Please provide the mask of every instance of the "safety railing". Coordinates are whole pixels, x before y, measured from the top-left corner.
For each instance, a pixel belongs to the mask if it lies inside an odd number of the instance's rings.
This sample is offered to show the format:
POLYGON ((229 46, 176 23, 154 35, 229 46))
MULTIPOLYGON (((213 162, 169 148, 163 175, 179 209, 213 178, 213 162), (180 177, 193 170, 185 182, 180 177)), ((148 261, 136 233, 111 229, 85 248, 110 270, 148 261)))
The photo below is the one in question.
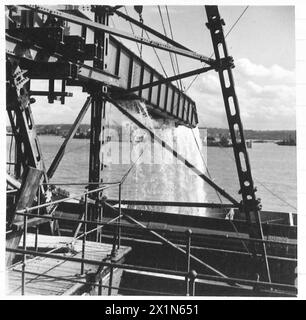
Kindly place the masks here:
MULTIPOLYGON (((172 275, 184 277, 186 282, 186 295, 195 295, 195 280, 197 279, 217 281, 226 283, 233 286, 236 283, 247 285, 254 287, 256 286, 257 290, 263 289, 267 290, 269 289, 282 290, 294 293, 297 289, 295 287, 287 285, 248 280, 233 278, 229 277, 225 278, 220 276, 210 276, 203 274, 198 274, 193 270, 190 269, 190 262, 191 256, 190 252, 191 246, 191 233, 188 229, 186 232, 186 272, 179 272, 154 268, 143 267, 132 265, 127 265, 111 263, 103 263, 99 261, 85 259, 85 254, 86 234, 84 232, 82 250, 82 258, 78 259, 75 258, 63 257, 49 253, 42 253, 35 251, 27 250, 26 245, 26 235, 23 240, 23 249, 7 249, 7 251, 23 254, 22 269, 22 283, 21 290, 22 294, 25 294, 25 276, 28 272, 26 269, 26 255, 32 255, 36 257, 45 257, 57 259, 61 259, 78 262, 81 264, 81 274, 84 274, 84 264, 87 263, 95 265, 113 268, 122 268, 126 270, 135 270, 148 272, 161 273, 171 276, 172 275)), ((98 223, 101 227, 107 225, 117 226, 112 223, 117 219, 115 218, 107 223, 98 223)), ((24 225, 26 231, 27 229, 27 220, 28 216, 34 216, 29 214, 24 214, 24 225)), ((89 285, 88 281, 81 282, 78 280, 70 280, 67 281, 74 281, 77 283, 81 283, 89 285)), ((115 289, 111 283, 107 286, 110 290, 115 289)), ((45 275, 42 277, 52 277, 57 280, 57 277, 45 275)), ((93 222, 84 220, 83 220, 85 224, 93 222)), ((98 286, 98 285, 90 282, 90 285, 98 286)), ((100 284, 100 288, 106 287, 100 284)), ((123 291, 128 291, 126 287, 123 291)), ((20 272, 19 270, 13 269, 15 271, 20 272)), ((63 218, 60 220, 68 220, 63 218)), ((29 274, 33 274, 33 272, 29 272, 29 274)), ((59 278, 59 280, 63 280, 63 278, 59 278)), ((131 287, 130 291, 134 291, 131 287)), ((70 221, 75 219, 68 219, 70 221)))
MULTIPOLYGON (((23 229, 23 237, 22 248, 25 253, 27 250, 27 235, 29 218, 40 218, 45 220, 56 221, 62 220, 77 222, 79 223, 78 229, 72 242, 82 238, 82 253, 81 251, 82 261, 85 257, 86 245, 86 239, 89 234, 101 230, 105 225, 110 224, 119 220, 117 227, 114 232, 114 240, 112 253, 115 253, 120 247, 120 229, 121 207, 119 204, 118 216, 107 223, 104 223, 97 221, 88 220, 88 196, 102 191, 110 187, 119 186, 119 203, 121 200, 121 190, 122 182, 113 182, 109 183, 104 183, 101 187, 81 193, 81 194, 71 196, 41 204, 41 192, 38 190, 37 197, 37 205, 17 211, 15 213, 23 216, 23 224, 13 224, 13 228, 23 229), (53 215, 40 214, 41 210, 50 206, 58 205, 73 199, 82 199, 84 196, 84 213, 82 219, 62 219, 53 215), (87 230, 88 224, 95 225, 97 226, 91 230, 87 230), (83 232, 78 236, 81 224, 83 227, 83 232), (30 213, 34 211, 37 213, 30 213)), ((21 295, 25 295, 25 280, 27 257, 27 252, 22 255, 21 295)), ((39 223, 35 228, 35 235, 34 246, 36 255, 34 259, 38 257, 39 227, 39 223)), ((91 185, 99 185, 99 183, 71 183, 73 184, 90 186, 91 185)), ((81 262, 80 273, 84 275, 84 262, 81 262)), ((59 183, 58 185, 72 185, 69 183, 59 183)), ((55 185, 55 183, 42 183, 45 185, 55 185)), ((57 249, 50 250, 49 253, 56 251, 57 249)), ((14 270, 16 264, 11 267, 14 270)), ((8 251, 12 249, 7 249, 8 251)))
MULTIPOLYGON (((186 295, 195 295, 195 282, 202 280, 220 282, 236 288, 243 286, 241 285, 250 286, 252 290, 276 290, 281 291, 294 296, 296 293, 296 287, 277 283, 272 283, 227 277, 201 260, 191 254, 192 242, 192 231, 188 229, 185 232, 185 246, 180 246, 168 240, 164 237, 157 233, 160 229, 145 226, 133 218, 127 215, 122 213, 122 203, 121 194, 122 182, 113 182, 115 183, 104 184, 98 188, 84 192, 76 196, 72 196, 51 202, 42 204, 40 202, 40 193, 38 193, 38 201, 36 206, 16 211, 16 214, 23 216, 23 223, 22 227, 24 231, 22 249, 17 249, 7 248, 7 252, 14 252, 22 255, 22 267, 20 271, 14 264, 10 270, 22 273, 21 280, 21 294, 25 295, 26 279, 26 274, 41 275, 26 270, 27 260, 27 255, 35 256, 29 262, 40 257, 44 257, 76 262, 80 263, 80 274, 84 275, 84 265, 88 263, 94 265, 101 267, 108 267, 111 271, 111 275, 114 268, 162 274, 170 276, 177 276, 185 279, 186 295), (86 259, 85 253, 86 249, 87 236, 92 233, 101 229, 106 226, 113 228, 113 235, 112 254, 113 256, 120 247, 121 239, 121 229, 124 227, 139 231, 140 230, 145 233, 149 232, 161 242, 173 248, 185 256, 186 266, 184 271, 177 271, 166 269, 154 268, 110 262, 104 262, 86 259), (29 218, 42 218, 52 221, 64 221, 77 223, 84 227, 80 235, 81 228, 76 232, 72 242, 82 239, 82 243, 81 258, 62 256, 53 253, 60 248, 53 249, 46 253, 38 252, 39 232, 38 225, 35 230, 35 243, 34 250, 27 250, 27 235, 29 218), (118 186, 118 208, 107 203, 107 199, 102 202, 116 214, 115 217, 106 222, 88 219, 89 196, 114 186, 118 186), (49 206, 62 203, 72 199, 76 199, 84 197, 84 213, 82 218, 78 219, 48 215, 41 215, 40 210, 49 206), (191 269, 191 259, 195 261, 216 274, 215 276, 199 273, 191 269), (130 223, 125 223, 121 222, 123 217, 130 223), (88 225, 96 226, 88 231, 88 225)), ((108 294, 111 294, 112 290, 119 290, 112 285, 112 276, 110 276, 109 284, 107 286, 100 282, 98 284, 87 280, 65 279, 76 283, 98 287, 98 293, 102 294, 102 288, 108 288, 108 294)), ((250 242, 260 243, 262 242, 276 245, 297 246, 294 243, 270 240, 255 239, 251 238, 230 237, 225 235, 224 237, 228 239, 250 242)), ((120 291, 137 292, 137 289, 129 288, 120 288, 120 291)), ((49 277, 60 280, 64 278, 43 274, 42 277, 49 277)), ((167 234, 178 231, 171 230, 162 230, 162 232, 167 234)), ((84 183, 76 183, 81 185, 84 183)))
MULTIPOLYGON (((195 295, 195 283, 202 280, 226 283, 231 287, 235 282, 245 286, 250 286, 249 290, 254 290, 255 288, 258 294, 262 289, 267 291, 272 290, 271 293, 277 293, 278 290, 280 294, 285 292, 289 296, 296 296, 296 287, 291 285, 282 284, 265 282, 231 277, 225 278, 206 274, 198 273, 194 270, 181 271, 166 269, 148 267, 136 265, 101 261, 64 256, 48 253, 38 252, 30 250, 6 248, 8 252, 13 252, 25 255, 34 255, 40 257, 50 258, 67 261, 90 264, 95 266, 121 269, 126 270, 146 272, 156 274, 162 274, 170 276, 177 276, 186 280, 186 295, 195 295)), ((24 269, 20 270, 13 269, 13 271, 21 272, 24 274, 28 273, 39 276, 78 283, 95 286, 102 286, 94 282, 91 282, 59 277, 38 273, 28 272, 24 269)), ((133 291, 133 288, 122 288, 122 290, 126 290, 133 291)), ((107 286, 101 285, 105 287, 114 289, 111 284, 107 286)), ((189 258, 187 254, 186 260, 187 262, 189 258)), ((24 288, 22 292, 24 293, 24 288)))

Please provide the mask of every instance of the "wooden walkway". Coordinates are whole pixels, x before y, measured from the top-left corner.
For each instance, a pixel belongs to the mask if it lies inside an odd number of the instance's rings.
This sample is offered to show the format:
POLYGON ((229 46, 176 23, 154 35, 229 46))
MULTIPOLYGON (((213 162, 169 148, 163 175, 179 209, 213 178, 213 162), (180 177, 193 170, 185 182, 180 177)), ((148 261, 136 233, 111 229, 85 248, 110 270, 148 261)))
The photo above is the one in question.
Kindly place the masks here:
MULTIPOLYGON (((87 285, 70 281, 86 282, 86 274, 97 273, 98 266, 90 264, 84 264, 84 274, 81 276, 81 263, 51 258, 37 257, 31 259, 27 259, 26 269, 25 278, 25 295, 66 295, 81 294, 87 285)), ((40 250, 48 251, 57 248, 62 248, 61 253, 56 253, 56 255, 70 257, 81 258, 82 252, 82 240, 77 240, 71 245, 73 238, 69 237, 62 237, 39 235, 38 241, 40 250)), ((109 256, 113 246, 109 244, 86 241, 85 259, 95 260, 99 262, 103 261, 109 261, 109 256)), ((20 263, 7 272, 7 295, 21 295, 22 273, 22 264, 20 263)), ((131 249, 130 247, 121 247, 116 256, 112 261, 118 263, 123 262, 125 257, 131 249)), ((34 234, 27 234, 27 247, 30 251, 34 246, 34 234)), ((102 273, 102 277, 107 278, 109 275, 109 269, 103 268, 102 273)), ((108 286, 108 282, 103 284, 108 286)))

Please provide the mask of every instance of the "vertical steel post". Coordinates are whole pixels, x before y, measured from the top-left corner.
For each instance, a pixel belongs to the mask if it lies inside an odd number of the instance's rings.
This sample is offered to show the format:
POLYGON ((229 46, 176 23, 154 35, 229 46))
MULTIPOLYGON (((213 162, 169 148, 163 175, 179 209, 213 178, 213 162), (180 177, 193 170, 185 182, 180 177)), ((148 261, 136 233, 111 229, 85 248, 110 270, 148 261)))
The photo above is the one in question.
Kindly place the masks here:
POLYGON ((113 276, 113 267, 110 268, 109 284, 108 291, 108 295, 110 296, 112 292, 112 288, 113 276))
POLYGON ((117 238, 118 234, 117 229, 118 231, 118 227, 117 225, 113 227, 113 241, 111 253, 111 257, 115 257, 117 253, 117 245, 118 243, 117 238))
MULTIPOLYGON (((104 163, 102 146, 104 145, 105 141, 104 133, 106 100, 102 94, 103 93, 107 93, 107 86, 89 84, 88 91, 92 95, 91 118, 90 154, 89 159, 89 182, 97 182, 97 185, 91 183, 89 190, 92 190, 99 187, 98 183, 103 182, 102 171, 104 168, 104 163)), ((93 61, 93 66, 96 68, 107 71, 108 67, 108 60, 109 34, 96 30, 94 36, 94 42, 101 49, 102 55, 93 61)), ((89 211, 90 211, 89 218, 93 221, 102 220, 103 216, 103 210, 99 203, 102 199, 103 194, 101 190, 96 197, 96 195, 94 196, 97 201, 97 207, 91 206, 89 211)), ((94 6, 95 18, 94 16, 95 21, 105 25, 109 25, 109 14, 106 6, 94 6)), ((101 234, 101 229, 97 229, 96 233, 91 235, 92 238, 97 240, 102 239, 101 234)))
POLYGON ((99 281, 98 291, 98 295, 102 295, 102 287, 103 283, 101 278, 99 281))
POLYGON ((117 221, 117 249, 120 249, 121 237, 121 199, 122 189, 122 185, 120 182, 119 187, 119 215, 117 221))
POLYGON ((34 249, 37 253, 38 249, 38 238, 39 230, 39 226, 37 225, 35 229, 35 249, 34 249))
MULTIPOLYGON (((99 234, 98 241, 99 242, 101 243, 102 241, 102 227, 101 227, 97 229, 99 231, 98 236, 99 234)), ((99 222, 103 222, 103 209, 102 207, 99 211, 100 215, 99 218, 99 222)))
MULTIPOLYGON (((232 72, 233 64, 233 59, 228 54, 223 28, 224 22, 219 13, 218 6, 205 6, 208 21, 207 26, 210 31, 217 65, 215 66, 218 73, 222 91, 228 122, 233 148, 242 197, 242 203, 250 229, 249 233, 251 238, 264 239, 261 222, 259 201, 256 197, 249 159, 245 141, 238 100, 235 90, 234 81, 232 72)), ((263 242, 259 247, 263 260, 263 264, 257 265, 255 262, 256 269, 263 269, 259 273, 264 275, 265 280, 271 282, 269 266, 266 251, 266 247, 263 242)), ((258 260, 257 253, 257 248, 254 244, 252 251, 256 262, 258 260)))
POLYGON ((98 242, 101 242, 101 228, 98 228, 98 223, 102 221, 102 212, 103 208, 102 210, 101 205, 98 200, 96 203, 97 216, 97 220, 96 218, 97 224, 95 226, 96 230, 95 235, 96 233, 96 240, 94 241, 98 242))
MULTIPOLYGON (((14 154, 14 163, 15 161, 14 170, 14 176, 18 179, 21 177, 22 173, 22 167, 23 161, 22 157, 21 140, 18 136, 17 130, 15 130, 14 137, 15 141, 14 154)), ((11 125, 11 127, 13 122, 14 126, 11 128, 14 130, 13 128, 17 128, 20 127, 19 120, 17 116, 15 111, 14 111, 9 112, 8 110, 8 113, 11 125)))
MULTIPOLYGON (((39 225, 37 225, 35 229, 35 250, 37 253, 38 249, 38 241, 39 229, 39 225)), ((41 195, 40 197, 41 192, 41 188, 38 188, 37 203, 39 206, 41 202, 41 195)), ((38 208, 37 211, 37 215, 41 214, 40 213, 40 208, 38 208)))
POLYGON ((190 280, 189 285, 190 283, 189 291, 191 296, 195 296, 195 281, 197 276, 197 272, 195 270, 191 270, 189 273, 189 278, 190 280))
MULTIPOLYGON (((186 266, 187 272, 189 275, 190 271, 190 255, 191 241, 191 237, 192 231, 193 230, 189 229, 185 231, 186 235, 186 266)), ((189 284, 190 280, 189 277, 186 277, 186 296, 188 296, 190 295, 189 284)))
MULTIPOLYGON (((89 186, 89 190, 97 189, 99 186, 99 184, 102 180, 101 175, 101 170, 103 170, 103 154, 100 155, 101 147, 104 142, 101 138, 103 138, 102 131, 102 126, 105 103, 102 99, 101 95, 99 91, 102 91, 101 86, 95 87, 97 88, 91 87, 92 102, 91 109, 91 129, 90 144, 89 167, 89 182, 91 183, 89 186)), ((95 206, 90 206, 89 211, 89 219, 93 221, 97 221, 100 216, 100 212, 98 212, 102 209, 98 206, 98 202, 102 199, 102 192, 98 192, 91 195, 92 200, 97 200, 95 206)), ((98 231, 97 231, 91 235, 90 238, 97 240, 97 235, 98 231)), ((94 228, 92 224, 89 229, 94 228)))
MULTIPOLYGON (((82 259, 86 258, 85 257, 86 238, 87 228, 87 223, 84 221, 87 221, 88 211, 88 196, 86 192, 85 197, 85 211, 83 219, 84 220, 83 225, 83 229, 84 231, 82 241, 82 259)), ((84 263, 82 260, 81 267, 81 274, 84 274, 84 263)))
MULTIPOLYGON (((21 295, 25 295, 25 275, 26 259, 26 255, 24 252, 23 256, 22 273, 22 282, 21 291, 21 295)), ((24 232, 23 237, 23 249, 24 251, 26 250, 26 246, 27 228, 27 217, 28 216, 24 215, 23 228, 24 232)), ((26 212, 27 214, 27 211, 26 212)))

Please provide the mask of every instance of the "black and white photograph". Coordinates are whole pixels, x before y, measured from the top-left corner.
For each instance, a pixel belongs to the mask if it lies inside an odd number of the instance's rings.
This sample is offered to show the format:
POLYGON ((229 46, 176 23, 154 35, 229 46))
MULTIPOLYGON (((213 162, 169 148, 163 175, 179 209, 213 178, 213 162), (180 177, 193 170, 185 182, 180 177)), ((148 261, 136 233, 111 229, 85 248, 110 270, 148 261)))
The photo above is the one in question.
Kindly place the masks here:
POLYGON ((306 38, 306 19, 294 3, 249 4, 187 3, 140 3, 59 4, 47 2, 39 4, 3 5, 2 53, 5 49, 2 89, 6 111, 3 120, 3 160, 2 181, 6 188, 1 225, 5 226, 5 234, 1 240, 3 249, 4 280, 1 290, 6 299, 53 297, 64 299, 75 296, 80 299, 133 298, 140 300, 145 297, 181 299, 182 304, 158 306, 145 310, 113 307, 105 310, 105 315, 127 315, 140 318, 149 314, 198 314, 197 306, 185 305, 194 298, 296 299, 302 296, 303 265, 298 258, 303 232, 299 225, 306 193, 300 180, 306 169, 299 157, 304 147, 306 105, 297 100, 304 92, 297 94, 299 65, 306 66, 305 59, 299 53, 298 39, 306 38))

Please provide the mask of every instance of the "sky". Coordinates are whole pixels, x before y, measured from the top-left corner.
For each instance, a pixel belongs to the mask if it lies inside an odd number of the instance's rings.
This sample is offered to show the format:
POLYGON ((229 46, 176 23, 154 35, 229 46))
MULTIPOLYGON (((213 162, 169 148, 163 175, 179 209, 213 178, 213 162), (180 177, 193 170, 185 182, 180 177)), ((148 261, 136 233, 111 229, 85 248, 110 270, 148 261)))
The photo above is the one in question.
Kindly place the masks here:
MULTIPOLYGON (((235 67, 233 71, 244 129, 273 130, 295 129, 295 33, 294 6, 249 6, 241 18, 226 39, 229 54, 234 57, 235 67)), ((199 53, 209 56, 213 53, 211 40, 209 32, 205 25, 206 17, 204 6, 167 6, 170 18, 174 39, 189 48, 199 53)), ((228 127, 218 77, 215 71, 200 75, 186 93, 196 102, 199 119, 199 126, 204 127, 228 127)), ((32 109, 37 123, 72 123, 86 98, 79 88, 68 87, 68 91, 73 92, 73 98, 67 98, 65 107, 56 101, 53 105, 48 105, 46 98, 38 98, 32 109)), ((244 10, 246 6, 219 6, 220 15, 225 21, 224 32, 227 33, 244 10)), ((157 6, 144 6, 143 11, 144 23, 163 33, 161 20, 157 6)), ((185 72, 202 66, 199 61, 178 56, 179 72, 185 72)), ((152 48, 143 46, 143 59, 163 74, 162 70, 152 48)), ((173 75, 170 59, 168 52, 157 50, 159 55, 168 76, 173 75)), ((132 32, 128 23, 114 15, 110 21, 109 25, 125 31, 132 32)), ((170 34, 165 5, 160 7, 167 33, 170 34)), ((138 54, 137 46, 132 41, 122 40, 124 44, 138 54)), ((139 18, 133 7, 128 6, 127 10, 135 19, 139 18)), ((43 82, 33 81, 34 85, 42 90, 47 88, 43 82)), ((193 77, 183 80, 183 86, 187 89, 193 77)), ((140 36, 141 30, 134 26, 134 33, 140 36)), ((89 115, 86 116, 83 122, 89 122, 89 115)))

